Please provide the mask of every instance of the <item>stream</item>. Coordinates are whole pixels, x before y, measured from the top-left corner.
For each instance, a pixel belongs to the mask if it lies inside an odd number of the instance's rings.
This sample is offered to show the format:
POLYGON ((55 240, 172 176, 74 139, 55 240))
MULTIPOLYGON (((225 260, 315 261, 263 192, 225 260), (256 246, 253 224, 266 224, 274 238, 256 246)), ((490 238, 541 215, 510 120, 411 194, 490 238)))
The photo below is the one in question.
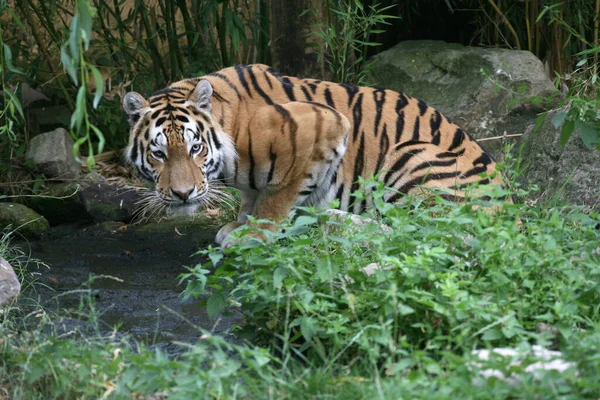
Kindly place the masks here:
MULTIPOLYGON (((108 334, 117 325, 119 332, 130 334, 134 339, 162 349, 173 356, 183 349, 176 342, 195 343, 201 334, 198 327, 222 335, 234 324, 240 322, 240 315, 221 317, 217 323, 209 318, 205 308, 197 306, 198 300, 183 301, 181 294, 185 286, 178 284, 178 275, 202 260, 195 252, 213 243, 216 229, 207 225, 206 221, 195 222, 188 220, 172 220, 161 223, 137 226, 130 226, 117 223, 106 223, 82 228, 72 225, 63 225, 53 228, 40 240, 20 244, 20 248, 49 267, 29 267, 29 271, 37 275, 37 283, 23 293, 21 302, 25 305, 29 302, 38 303, 48 310, 77 311, 82 301, 92 293, 95 312, 99 315, 101 331, 108 334), (92 291, 82 290, 90 287, 90 277, 95 277, 91 285, 92 291)), ((86 323, 75 318, 71 323, 77 327, 86 323)))

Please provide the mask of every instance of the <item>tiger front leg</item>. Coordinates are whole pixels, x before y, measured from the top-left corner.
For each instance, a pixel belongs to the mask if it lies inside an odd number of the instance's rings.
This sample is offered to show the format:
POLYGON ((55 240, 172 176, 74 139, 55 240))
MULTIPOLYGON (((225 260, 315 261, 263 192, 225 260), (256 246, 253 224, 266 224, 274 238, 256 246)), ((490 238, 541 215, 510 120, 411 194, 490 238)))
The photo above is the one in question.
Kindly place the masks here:
MULTIPOLYGON (((259 228, 275 231, 277 223, 288 216, 294 206, 306 204, 317 205, 325 201, 329 188, 346 150, 349 134, 350 124, 347 118, 332 108, 318 103, 298 102, 291 102, 285 104, 262 107, 256 110, 245 132, 236 138, 236 147, 238 154, 238 166, 234 180, 235 184, 243 193, 255 196, 253 202, 243 196, 238 220, 223 227, 217 236, 217 242, 223 244, 232 231, 246 222, 247 216, 252 215, 256 220, 267 219, 274 222, 258 224, 259 228)), ((263 239, 261 232, 256 232, 249 235, 263 239)))
POLYGON ((252 215, 255 205, 258 193, 246 191, 242 191, 241 194, 240 206, 238 212, 238 216, 236 221, 233 221, 221 227, 216 236, 215 241, 217 244, 222 245, 225 240, 233 230, 234 230, 246 223, 248 218, 248 215, 252 215))

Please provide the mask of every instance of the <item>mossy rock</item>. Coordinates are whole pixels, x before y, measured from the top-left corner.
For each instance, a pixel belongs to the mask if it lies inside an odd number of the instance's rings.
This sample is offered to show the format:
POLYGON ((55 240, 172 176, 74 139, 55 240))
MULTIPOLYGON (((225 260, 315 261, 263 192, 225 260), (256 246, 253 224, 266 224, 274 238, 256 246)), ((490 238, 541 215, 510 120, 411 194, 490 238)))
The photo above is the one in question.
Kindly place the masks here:
POLYGON ((9 229, 16 232, 26 237, 36 237, 40 235, 49 228, 49 222, 42 216, 35 211, 24 205, 16 203, 0 203, 0 227, 2 230, 9 229))
MULTIPOLYGON (((549 107, 553 108, 552 104, 537 103, 531 100, 552 99, 557 97, 558 92, 546 74, 543 64, 531 52, 472 47, 438 41, 419 41, 405 41, 375 56, 369 82, 378 86, 398 91, 420 99, 434 107, 477 139, 487 139, 508 134, 522 134, 539 113, 549 107)), ((518 136, 507 139, 482 141, 483 146, 499 160, 503 160, 505 144, 518 142, 518 136)))

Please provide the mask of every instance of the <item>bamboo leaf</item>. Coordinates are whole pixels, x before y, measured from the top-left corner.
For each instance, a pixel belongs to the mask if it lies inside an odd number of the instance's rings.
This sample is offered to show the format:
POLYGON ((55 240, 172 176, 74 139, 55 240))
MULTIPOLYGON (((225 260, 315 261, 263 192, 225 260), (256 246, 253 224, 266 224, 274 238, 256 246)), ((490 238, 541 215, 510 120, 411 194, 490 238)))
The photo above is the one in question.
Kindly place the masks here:
POLYGON ((92 22, 91 7, 88 0, 78 0, 78 11, 80 19, 81 28, 83 32, 84 49, 87 51, 89 49, 89 45, 92 33, 92 22))
POLYGON ((98 106, 103 94, 104 86, 104 82, 102 76, 99 71, 95 66, 91 65, 90 64, 90 68, 94 77, 95 81, 96 89, 94 96, 93 103, 93 109, 97 109, 98 106))
POLYGON ((5 44, 3 44, 4 50, 4 58, 8 69, 13 72, 24 76, 24 72, 15 67, 12 61, 12 53, 10 48, 5 44))

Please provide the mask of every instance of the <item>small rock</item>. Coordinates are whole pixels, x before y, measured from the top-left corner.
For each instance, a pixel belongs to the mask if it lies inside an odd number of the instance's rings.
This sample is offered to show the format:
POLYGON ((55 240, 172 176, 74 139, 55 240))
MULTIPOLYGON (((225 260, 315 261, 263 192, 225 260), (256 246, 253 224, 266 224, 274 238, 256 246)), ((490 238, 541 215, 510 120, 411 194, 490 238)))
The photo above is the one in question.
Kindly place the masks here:
POLYGON ((81 167, 75 159, 73 155, 73 147, 74 143, 68 132, 62 128, 57 128, 56 130, 38 135, 31 139, 26 155, 26 162, 32 162, 47 178, 57 178, 67 180, 74 179, 78 177, 81 167))
POLYGON ((49 224, 46 219, 35 211, 24 205, 16 203, 6 203, 2 202, 0 205, 0 229, 4 229, 10 226, 10 229, 19 233, 27 237, 36 237, 49 228, 49 224))
POLYGON ((392 231, 391 227, 387 225, 382 223, 378 223, 374 220, 370 218, 366 218, 349 212, 336 209, 328 209, 324 212, 329 215, 331 220, 339 222, 344 222, 349 219, 356 227, 361 227, 366 226, 370 224, 378 224, 383 233, 388 233, 392 231))
POLYGON ((0 307, 6 304, 18 296, 20 292, 21 286, 19 281, 12 267, 4 258, 0 257, 0 307))

